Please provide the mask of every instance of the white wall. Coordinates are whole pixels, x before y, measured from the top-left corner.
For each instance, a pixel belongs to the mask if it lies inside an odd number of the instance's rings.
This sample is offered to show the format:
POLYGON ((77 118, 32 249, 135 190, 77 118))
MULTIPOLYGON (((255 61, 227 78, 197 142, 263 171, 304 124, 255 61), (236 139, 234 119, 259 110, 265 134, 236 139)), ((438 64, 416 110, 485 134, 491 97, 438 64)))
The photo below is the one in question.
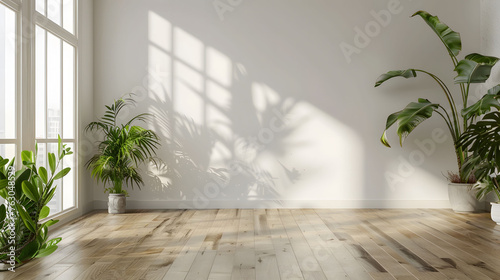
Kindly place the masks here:
MULTIPOLYGON (((500 23, 500 2, 492 0, 481 0, 481 51, 500 58, 500 30, 498 27, 500 23)), ((495 67, 497 68, 493 68, 492 74, 487 84, 485 84, 485 88, 488 89, 500 83, 500 67, 495 67)))
MULTIPOLYGON (((409 18, 411 14, 422 9, 435 14, 461 34, 464 48, 463 55, 480 50, 480 7, 472 1, 413 1, 409 0, 335 1, 230 1, 235 6, 227 6, 228 1, 99 0, 94 2, 94 110, 97 117, 104 112, 104 106, 127 92, 137 92, 140 105, 128 116, 146 111, 153 113, 157 121, 151 125, 164 139, 173 138, 181 145, 177 149, 188 155, 191 160, 172 155, 172 146, 165 141, 159 154, 169 167, 146 178, 147 184, 141 191, 133 190, 128 201, 128 208, 296 207, 449 207, 444 172, 457 169, 450 137, 442 144, 440 132, 447 133, 443 121, 436 117, 415 130, 401 150, 394 129, 388 133, 393 149, 385 148, 379 141, 387 116, 420 97, 444 104, 445 100, 432 80, 426 77, 406 81, 399 78, 379 88, 373 88, 376 77, 389 70, 413 67, 428 70, 440 76, 454 88, 451 61, 438 39, 420 18, 409 18), (230 182, 216 185, 210 178, 209 167, 231 169, 230 182), (372 14, 383 10, 392 12, 388 22, 378 23, 372 14), (342 44, 357 46, 356 53, 346 56, 340 48, 342 44), (368 28, 372 37, 360 40, 357 30, 368 28), (416 144, 420 140, 432 148, 427 154, 416 144), (213 3, 226 3, 217 10, 213 3)), ((96 186, 93 193, 97 208, 105 207, 106 198, 101 186, 96 186)))

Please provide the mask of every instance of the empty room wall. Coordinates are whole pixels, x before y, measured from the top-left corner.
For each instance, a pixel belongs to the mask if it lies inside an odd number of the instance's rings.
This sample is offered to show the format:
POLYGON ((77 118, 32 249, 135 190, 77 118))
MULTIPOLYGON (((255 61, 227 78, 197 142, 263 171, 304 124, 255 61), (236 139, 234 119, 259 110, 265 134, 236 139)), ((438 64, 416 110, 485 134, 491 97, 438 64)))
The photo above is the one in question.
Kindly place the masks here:
MULTIPOLYGON (((500 29, 497 27, 500 26, 500 2, 492 0, 481 0, 481 51, 500 58, 500 29)), ((484 91, 500 83, 500 68, 496 67, 497 68, 493 68, 489 81, 484 86, 484 91)))
MULTIPOLYGON (((472 1, 353 0, 307 1, 289 0, 263 1, 225 0, 210 1, 100 0, 94 2, 94 112, 96 117, 104 112, 104 105, 129 92, 136 93, 138 107, 125 113, 127 117, 146 111, 153 114, 155 121, 147 125, 161 136, 163 145, 158 155, 166 163, 158 168, 149 166, 144 173, 146 184, 142 190, 131 190, 128 208, 302 207, 448 207, 447 184, 443 174, 457 169, 451 139, 443 121, 436 116, 414 130, 401 149, 394 128, 387 133, 393 148, 387 149, 379 141, 387 116, 421 97, 445 105, 445 98, 430 77, 419 77, 411 80, 395 79, 376 89, 374 83, 379 75, 390 70, 413 68, 425 69, 440 76, 458 94, 453 82, 453 65, 440 41, 420 18, 409 18, 415 11, 425 10, 437 16, 462 35, 463 55, 480 51, 480 6, 472 1), (225 174, 225 179, 221 181, 217 175, 225 174)), ((107 197, 96 183, 93 194, 96 208, 105 208, 107 197)), ((91 142, 94 136, 86 135, 91 142)))

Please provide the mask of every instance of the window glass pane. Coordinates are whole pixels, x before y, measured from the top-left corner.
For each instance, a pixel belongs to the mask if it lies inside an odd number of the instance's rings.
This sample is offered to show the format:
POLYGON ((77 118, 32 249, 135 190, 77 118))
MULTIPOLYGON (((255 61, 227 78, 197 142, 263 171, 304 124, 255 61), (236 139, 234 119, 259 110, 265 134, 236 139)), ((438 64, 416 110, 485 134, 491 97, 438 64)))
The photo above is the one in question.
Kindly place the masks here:
POLYGON ((45 15, 46 15, 45 2, 45 0, 36 0, 36 11, 37 11, 42 14, 45 15))
POLYGON ((59 25, 61 25, 61 1, 63 0, 47 0, 47 17, 54 22, 59 25))
POLYGON ((16 137, 16 64, 16 42, 15 38, 16 30, 16 14, 11 10, 0 4, 0 138, 7 138, 12 139, 16 137))
MULTIPOLYGON (((46 205, 50 208, 50 213, 51 215, 61 211, 61 202, 62 186, 62 182, 63 181, 59 180, 55 182, 55 185, 57 185, 56 190, 54 196, 50 202, 46 205)), ((46 143, 48 152, 53 153, 57 156, 58 148, 58 144, 56 143, 46 143)), ((55 172, 56 175, 61 169, 61 167, 59 167, 55 172)))
MULTIPOLYGON (((75 206, 74 193, 75 195, 75 158, 73 153, 72 155, 66 156, 63 161, 63 168, 70 167, 71 171, 62 179, 62 186, 59 182, 58 186, 62 187, 63 200, 63 210, 70 208, 75 206)), ((74 152, 74 143, 66 143, 69 148, 74 152)))
POLYGON ((63 41, 63 132, 64 138, 69 139, 74 138, 74 104, 75 82, 74 76, 75 72, 75 52, 74 47, 70 45, 63 41))
POLYGON ((12 159, 16 156, 16 145, 14 144, 0 144, 0 155, 2 158, 11 160, 12 159))
POLYGON ((74 34, 74 0, 63 0, 63 28, 64 28, 68 31, 74 34))
POLYGON ((47 168, 48 164, 47 163, 47 148, 45 143, 38 143, 38 150, 37 159, 36 161, 37 167, 41 167, 42 166, 46 168, 47 168))
POLYGON ((46 56, 46 46, 45 42, 46 38, 46 31, 40 27, 36 25, 36 48, 35 52, 36 60, 36 74, 35 72, 36 80, 36 90, 35 88, 36 96, 36 138, 46 138, 46 109, 45 105, 46 77, 46 65, 45 60, 46 56))
POLYGON ((53 35, 49 31, 47 38, 47 138, 52 139, 56 139, 61 133, 61 40, 53 35))

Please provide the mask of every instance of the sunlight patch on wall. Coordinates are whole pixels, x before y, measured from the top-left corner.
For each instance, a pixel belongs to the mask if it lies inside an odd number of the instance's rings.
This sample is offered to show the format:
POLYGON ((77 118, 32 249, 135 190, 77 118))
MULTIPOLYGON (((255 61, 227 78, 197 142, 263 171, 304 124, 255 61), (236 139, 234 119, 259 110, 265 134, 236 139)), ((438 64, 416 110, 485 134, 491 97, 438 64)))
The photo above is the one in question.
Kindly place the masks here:
MULTIPOLYGON (((171 77, 171 69, 172 59, 171 55, 172 45, 172 24, 164 18, 149 10, 148 17, 148 38, 150 42, 148 49, 148 72, 147 81, 142 81, 148 83, 148 87, 147 91, 150 98, 159 102, 165 102, 172 97, 170 91, 172 82, 171 77)), ((166 130, 161 133, 167 134, 166 130)))
POLYGON ((200 71, 204 71, 205 63, 204 59, 205 47, 203 43, 197 38, 182 29, 178 27, 174 27, 174 34, 173 38, 174 50, 174 55, 181 60, 194 69, 200 71))
POLYGON ((204 91, 204 77, 198 72, 187 66, 183 63, 178 61, 174 63, 174 85, 173 92, 174 96, 173 101, 175 111, 182 115, 188 116, 194 120, 197 124, 204 124, 204 101, 202 95, 204 91))
POLYGON ((168 91, 171 87, 172 82, 170 72, 170 66, 172 62, 171 56, 167 53, 154 45, 150 45, 148 51, 148 70, 149 74, 148 79, 148 95, 154 100, 161 102, 166 102, 167 98, 171 98, 171 93, 168 91))
POLYGON ((232 85, 232 63, 230 59, 225 55, 213 48, 207 47, 206 55, 207 65, 206 69, 207 75, 215 81, 219 83, 223 86, 227 88, 232 85))
POLYGON ((150 43, 154 44, 162 50, 164 51, 171 52, 172 48, 172 40, 171 42, 172 34, 172 27, 171 23, 164 18, 155 13, 156 12, 149 11, 148 18, 148 38, 150 43))

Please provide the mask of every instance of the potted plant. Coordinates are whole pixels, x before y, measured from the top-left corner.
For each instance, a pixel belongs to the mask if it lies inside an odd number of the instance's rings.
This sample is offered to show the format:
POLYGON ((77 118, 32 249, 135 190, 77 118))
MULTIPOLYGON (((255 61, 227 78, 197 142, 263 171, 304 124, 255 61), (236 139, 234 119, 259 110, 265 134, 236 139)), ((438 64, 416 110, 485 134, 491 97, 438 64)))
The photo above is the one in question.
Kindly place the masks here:
POLYGON ((147 122, 150 118, 151 114, 145 113, 137 115, 124 124, 118 124, 119 115, 123 108, 136 104, 130 94, 128 97, 115 100, 113 104, 106 106, 106 110, 103 117, 94 122, 89 123, 85 130, 87 132, 97 131, 103 133, 103 139, 98 142, 98 152, 86 163, 86 167, 91 170, 91 176, 98 181, 104 183, 105 189, 104 191, 109 193, 108 212, 113 214, 124 213, 128 194, 124 187, 127 186, 133 187, 135 185, 140 188, 144 183, 139 172, 139 165, 144 163, 151 162, 156 163, 155 159, 156 151, 160 145, 159 139, 156 133, 152 131, 133 124, 137 121, 147 122), (105 188, 110 183, 111 187, 105 188))
POLYGON ((460 139, 459 144, 471 151, 471 155, 462 167, 465 174, 473 174, 477 177, 478 182, 475 186, 478 199, 483 198, 490 193, 494 193, 496 198, 496 202, 492 202, 491 215, 492 219, 498 224, 500 224, 500 168, 500 112, 495 111, 485 115, 482 120, 470 126, 460 139))
POLYGON ((0 270, 14 271, 18 267, 33 259, 50 255, 58 248, 57 244, 61 241, 60 237, 48 240, 48 228, 58 222, 58 220, 46 220, 50 213, 50 209, 47 205, 53 197, 57 188, 56 181, 67 175, 70 171, 69 167, 60 170, 63 158, 72 154, 71 149, 65 146, 59 137, 57 155, 49 152, 47 156, 49 166, 48 170, 44 167, 37 167, 38 145, 35 151, 23 151, 21 155, 23 168, 16 171, 14 167, 15 158, 11 160, 0 157, 0 195, 6 200, 0 207, 0 270))
POLYGON ((457 144, 464 131, 474 122, 477 115, 477 108, 468 108, 468 103, 470 87, 474 83, 483 83, 489 78, 491 70, 499 58, 473 53, 468 55, 460 61, 457 56, 461 50, 461 40, 459 34, 440 21, 438 17, 423 11, 417 11, 412 17, 418 15, 426 22, 435 33, 443 44, 452 61, 454 70, 457 74, 453 81, 458 85, 460 95, 454 94, 446 84, 437 76, 425 70, 413 69, 390 71, 380 76, 375 83, 376 88, 388 80, 396 77, 411 78, 417 77, 417 73, 429 76, 435 81, 438 87, 447 99, 447 104, 443 105, 421 98, 414 102, 409 103, 405 108, 388 116, 385 129, 380 140, 385 146, 390 147, 386 135, 387 130, 396 123, 399 140, 401 146, 406 138, 419 124, 428 119, 435 113, 443 119, 452 137, 458 165, 458 172, 449 175, 450 183, 448 188, 450 201, 452 208, 455 212, 476 212, 479 204, 469 191, 471 184, 475 183, 475 178, 471 175, 469 176, 462 171, 462 166, 466 160, 468 155, 467 149, 457 144), (470 109, 468 111, 462 108, 470 109))

